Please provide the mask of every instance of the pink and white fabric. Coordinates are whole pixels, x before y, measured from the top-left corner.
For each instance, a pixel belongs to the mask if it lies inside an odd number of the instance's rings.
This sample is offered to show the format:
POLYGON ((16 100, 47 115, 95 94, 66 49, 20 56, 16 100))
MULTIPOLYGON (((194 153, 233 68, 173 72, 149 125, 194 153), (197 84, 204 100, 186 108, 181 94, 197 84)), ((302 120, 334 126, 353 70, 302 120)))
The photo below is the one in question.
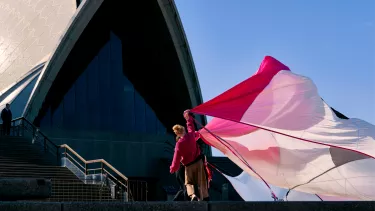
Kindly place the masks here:
MULTIPOLYGON (((263 182, 249 175, 247 172, 243 171, 239 176, 233 177, 223 174, 236 190, 238 194, 242 197, 244 201, 274 201, 270 196, 270 192, 265 186, 263 182)), ((271 185, 272 190, 279 199, 283 199, 285 201, 349 201, 353 199, 335 197, 312 194, 307 193, 298 191, 292 190, 288 193, 288 189, 282 188, 275 186, 271 185)))
POLYGON ((259 179, 252 169, 256 171, 262 178, 270 184, 279 187, 314 194, 359 200, 375 200, 375 126, 360 119, 348 118, 335 110, 322 100, 314 83, 308 78, 291 72, 289 68, 272 57, 266 56, 256 74, 215 98, 192 109, 193 113, 216 117, 204 128, 199 130, 205 142, 219 150, 250 175, 259 179))

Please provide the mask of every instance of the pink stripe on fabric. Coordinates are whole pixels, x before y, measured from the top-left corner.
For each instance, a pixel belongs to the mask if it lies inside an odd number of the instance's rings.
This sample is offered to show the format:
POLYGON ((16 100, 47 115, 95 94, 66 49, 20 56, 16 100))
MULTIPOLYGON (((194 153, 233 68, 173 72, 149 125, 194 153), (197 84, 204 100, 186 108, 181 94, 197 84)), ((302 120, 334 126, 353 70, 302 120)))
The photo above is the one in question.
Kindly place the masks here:
POLYGON ((286 66, 274 58, 270 56, 266 56, 261 65, 259 69, 255 75, 237 85, 220 95, 211 100, 196 107, 191 110, 192 112, 212 116, 224 116, 229 119, 232 119, 236 121, 240 121, 242 117, 245 112, 257 97, 269 83, 276 74, 280 71, 284 70, 289 71, 290 69, 286 66))

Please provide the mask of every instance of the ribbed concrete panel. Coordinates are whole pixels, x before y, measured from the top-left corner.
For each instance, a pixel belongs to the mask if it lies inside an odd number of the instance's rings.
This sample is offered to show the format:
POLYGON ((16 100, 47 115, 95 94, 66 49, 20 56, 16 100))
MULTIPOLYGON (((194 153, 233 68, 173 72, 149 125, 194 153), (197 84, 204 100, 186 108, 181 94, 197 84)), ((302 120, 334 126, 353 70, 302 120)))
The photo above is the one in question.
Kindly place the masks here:
POLYGON ((0 90, 3 90, 23 76, 38 62, 46 55, 52 51, 58 43, 61 35, 67 26, 76 9, 76 0, 0 0, 0 90))

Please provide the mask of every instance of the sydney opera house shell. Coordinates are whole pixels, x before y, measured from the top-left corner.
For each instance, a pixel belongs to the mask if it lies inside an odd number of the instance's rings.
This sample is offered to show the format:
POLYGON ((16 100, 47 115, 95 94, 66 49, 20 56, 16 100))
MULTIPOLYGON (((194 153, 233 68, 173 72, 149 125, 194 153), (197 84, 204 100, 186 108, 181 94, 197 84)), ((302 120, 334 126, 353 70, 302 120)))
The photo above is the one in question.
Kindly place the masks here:
MULTIPOLYGON (((22 116, 32 122, 52 140, 57 144, 67 144, 75 149, 79 154, 88 159, 104 158, 128 177, 153 179, 155 186, 163 186, 174 177, 169 175, 167 159, 172 157, 174 141, 171 128, 176 123, 184 124, 182 113, 185 109, 194 107, 202 102, 200 88, 191 54, 174 2, 169 0, 131 1, 105 0, 0 0, 0 109, 10 102, 14 118, 22 116)), ((203 144, 206 154, 210 156, 210 148, 203 144)), ((204 125, 206 117, 197 117, 204 125)))

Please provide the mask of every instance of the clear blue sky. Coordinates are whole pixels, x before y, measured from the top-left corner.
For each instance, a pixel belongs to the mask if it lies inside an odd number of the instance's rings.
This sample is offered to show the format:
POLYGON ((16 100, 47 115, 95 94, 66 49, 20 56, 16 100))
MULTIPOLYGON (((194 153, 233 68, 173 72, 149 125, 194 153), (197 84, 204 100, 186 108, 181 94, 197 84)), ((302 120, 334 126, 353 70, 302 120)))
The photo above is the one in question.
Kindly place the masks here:
MULTIPOLYGON (((292 71, 311 78, 318 87, 320 95, 326 102, 337 110, 349 117, 361 118, 375 125, 375 0, 316 0, 312 1, 294 0, 235 0, 231 1, 219 0, 175 0, 189 42, 199 79, 204 101, 209 100, 249 77, 257 70, 264 56, 269 55, 274 57, 290 67, 292 71)), ((213 149, 214 155, 220 155, 217 151, 213 149)))

